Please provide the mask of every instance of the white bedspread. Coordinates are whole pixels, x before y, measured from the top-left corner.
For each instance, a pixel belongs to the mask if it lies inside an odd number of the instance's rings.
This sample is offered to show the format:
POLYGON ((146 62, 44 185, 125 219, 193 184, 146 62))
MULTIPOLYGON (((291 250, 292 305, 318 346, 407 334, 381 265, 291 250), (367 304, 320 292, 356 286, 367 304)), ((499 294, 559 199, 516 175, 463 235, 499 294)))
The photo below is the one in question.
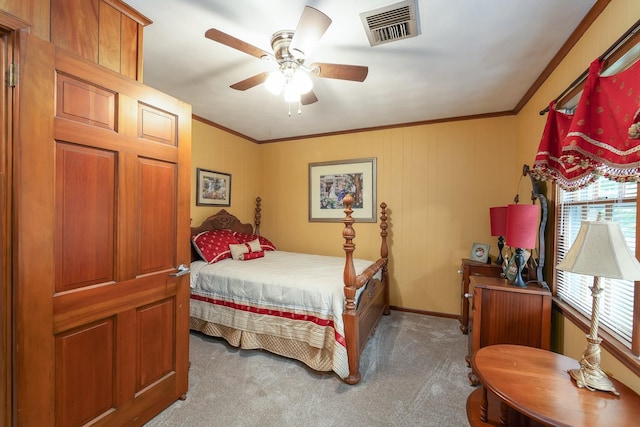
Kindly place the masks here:
MULTIPOLYGON (((261 334, 269 334, 283 338, 302 341, 316 348, 330 348, 333 353, 333 370, 343 378, 349 375, 342 315, 345 301, 343 278, 345 258, 294 253, 282 251, 265 251, 265 257, 246 261, 228 259, 212 264, 197 260, 191 264, 191 316, 207 321, 238 329, 261 334)), ((371 265, 373 261, 355 259, 354 264, 357 275, 371 265)))

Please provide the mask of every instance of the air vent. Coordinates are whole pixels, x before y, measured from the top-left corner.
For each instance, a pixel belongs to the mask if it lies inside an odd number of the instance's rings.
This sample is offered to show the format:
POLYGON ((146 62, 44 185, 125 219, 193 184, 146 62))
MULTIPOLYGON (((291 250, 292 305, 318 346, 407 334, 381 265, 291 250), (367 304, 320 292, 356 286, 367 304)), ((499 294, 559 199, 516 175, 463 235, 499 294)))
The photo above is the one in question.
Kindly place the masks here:
POLYGON ((417 36, 419 34, 418 15, 415 1, 408 0, 385 7, 360 14, 370 45, 373 46, 399 40, 417 36))

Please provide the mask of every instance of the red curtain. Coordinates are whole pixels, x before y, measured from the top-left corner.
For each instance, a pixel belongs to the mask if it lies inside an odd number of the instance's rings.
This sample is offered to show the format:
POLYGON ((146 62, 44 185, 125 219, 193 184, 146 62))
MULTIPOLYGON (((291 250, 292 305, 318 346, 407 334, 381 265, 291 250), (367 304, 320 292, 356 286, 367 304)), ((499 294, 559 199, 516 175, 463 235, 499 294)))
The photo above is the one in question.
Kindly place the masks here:
POLYGON ((555 102, 550 103, 549 114, 534 164, 534 172, 542 179, 555 181, 565 189, 571 191, 587 185, 601 175, 616 181, 640 181, 639 169, 640 165, 640 142, 638 129, 640 97, 640 61, 636 61, 632 66, 613 76, 600 76, 603 62, 597 58, 590 66, 589 73, 580 99, 573 115, 565 114, 555 110, 555 102))

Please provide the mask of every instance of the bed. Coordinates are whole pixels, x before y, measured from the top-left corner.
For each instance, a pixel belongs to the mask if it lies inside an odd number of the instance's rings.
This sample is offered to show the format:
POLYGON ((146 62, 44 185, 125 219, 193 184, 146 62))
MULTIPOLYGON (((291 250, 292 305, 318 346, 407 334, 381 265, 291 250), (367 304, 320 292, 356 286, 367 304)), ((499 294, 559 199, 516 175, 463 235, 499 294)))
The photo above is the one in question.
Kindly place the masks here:
POLYGON ((224 209, 204 220, 201 225, 191 228, 192 249, 190 315, 190 329, 212 336, 223 338, 234 346, 246 349, 260 349, 301 361, 316 371, 333 371, 349 385, 360 382, 359 360, 367 341, 373 334, 382 315, 390 313, 389 304, 387 225, 386 204, 380 204, 380 258, 376 260, 363 260, 354 258, 355 238, 351 205, 354 199, 348 195, 343 199, 346 207, 342 233, 345 258, 280 251, 264 236, 260 236, 261 198, 257 197, 254 220, 255 228, 250 224, 244 223, 224 209))

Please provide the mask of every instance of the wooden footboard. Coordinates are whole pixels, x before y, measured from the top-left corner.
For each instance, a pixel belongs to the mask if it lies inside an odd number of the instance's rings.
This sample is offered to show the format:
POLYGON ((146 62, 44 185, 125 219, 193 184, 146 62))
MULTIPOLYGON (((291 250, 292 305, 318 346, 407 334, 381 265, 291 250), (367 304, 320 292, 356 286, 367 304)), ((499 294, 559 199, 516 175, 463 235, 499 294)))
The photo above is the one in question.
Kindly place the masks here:
POLYGON ((349 384, 357 384, 361 378, 359 367, 360 356, 369 338, 373 334, 381 315, 390 313, 389 306, 388 260, 386 203, 381 203, 380 229, 381 241, 380 258, 360 274, 356 276, 353 259, 355 231, 352 226, 355 221, 351 215, 353 211, 351 207, 354 200, 351 195, 347 195, 343 200, 346 206, 345 212, 343 236, 345 240, 343 247, 346 255, 344 273, 345 308, 343 318, 349 366, 349 376, 343 380, 349 384), (356 290, 366 286, 366 287, 356 304, 356 290), (378 271, 381 271, 381 281, 373 277, 378 271))

